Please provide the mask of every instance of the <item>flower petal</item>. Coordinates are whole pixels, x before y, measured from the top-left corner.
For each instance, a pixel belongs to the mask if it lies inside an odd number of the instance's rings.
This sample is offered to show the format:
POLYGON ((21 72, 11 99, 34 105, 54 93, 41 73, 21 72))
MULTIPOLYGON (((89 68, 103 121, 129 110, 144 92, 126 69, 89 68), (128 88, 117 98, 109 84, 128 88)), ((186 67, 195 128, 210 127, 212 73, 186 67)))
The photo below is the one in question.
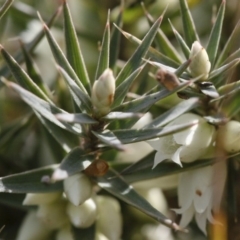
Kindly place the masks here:
POLYGON ((207 215, 207 211, 206 211, 202 213, 196 213, 195 215, 195 219, 198 226, 202 232, 206 235, 207 235, 206 227, 207 215))
POLYGON ((164 160, 171 158, 167 155, 167 157, 165 154, 158 151, 159 152, 156 152, 154 159, 154 163, 153 168, 154 168, 160 163, 164 160))
POLYGON ((210 210, 212 206, 211 202, 212 196, 212 190, 211 188, 207 188, 205 192, 203 193, 202 194, 201 190, 196 190, 195 193, 194 201, 194 205, 196 212, 201 213, 203 213, 209 206, 210 210))
POLYGON ((179 225, 184 228, 190 223, 194 215, 194 208, 192 204, 182 215, 179 225))

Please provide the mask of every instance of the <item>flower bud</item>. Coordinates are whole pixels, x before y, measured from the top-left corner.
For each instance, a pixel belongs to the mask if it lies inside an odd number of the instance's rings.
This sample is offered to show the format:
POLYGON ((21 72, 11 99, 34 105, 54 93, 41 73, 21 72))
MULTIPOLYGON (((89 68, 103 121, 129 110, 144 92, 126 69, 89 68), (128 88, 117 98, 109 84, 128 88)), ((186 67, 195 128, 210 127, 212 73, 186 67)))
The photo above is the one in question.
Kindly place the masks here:
POLYGON ((92 90, 92 94, 91 99, 92 97, 92 103, 96 109, 96 112, 101 115, 105 115, 110 111, 110 107, 113 102, 114 98, 115 88, 115 79, 114 77, 111 69, 106 69, 103 73, 99 78, 99 79, 94 82, 92 90))
POLYGON ((240 151, 240 122, 232 120, 233 121, 230 121, 223 126, 220 126, 218 132, 219 139, 222 141, 222 146, 226 152, 231 153, 235 153, 240 151))
POLYGON ((193 77, 197 77, 201 75, 203 75, 201 79, 201 81, 203 81, 207 79, 210 71, 211 65, 208 55, 206 51, 198 41, 195 41, 192 45, 192 46, 189 57, 191 60, 191 62, 189 66, 189 70, 193 77))
POLYGON ((57 232, 56 236, 56 240, 74 240, 73 235, 71 231, 71 227, 70 225, 66 225, 66 226, 62 228, 57 232))
POLYGON ((57 200, 58 199, 60 199, 62 193, 58 192, 54 193, 30 193, 26 194, 26 197, 24 198, 23 205, 35 205, 46 204, 51 203, 57 200))
POLYGON ((69 203, 68 202, 67 209, 67 213, 69 217, 71 222, 75 227, 84 228, 90 227, 95 221, 97 216, 97 207, 95 201, 91 198, 89 198, 89 199, 79 206, 74 206, 73 204, 69 203))
POLYGON ((109 239, 114 240, 119 240, 121 236, 122 226, 122 220, 120 210, 120 206, 118 202, 118 201, 111 197, 101 196, 97 196, 98 209, 99 214, 97 224, 97 229, 102 233, 109 239))
POLYGON ((68 223, 68 217, 67 217, 65 209, 66 209, 66 202, 62 201, 57 201, 53 203, 40 205, 38 208, 37 212, 37 216, 41 221, 45 223, 48 228, 53 229, 58 229, 62 227, 64 225, 68 223))
POLYGON ((37 218, 36 213, 35 211, 30 211, 25 217, 22 223, 16 238, 18 240, 45 240, 49 239, 49 237, 51 233, 50 229, 48 229, 44 223, 37 218))
POLYGON ((79 173, 74 175, 73 175, 64 180, 64 191, 69 201, 76 206, 80 205, 90 197, 92 193, 92 185, 90 180, 85 174, 79 173))

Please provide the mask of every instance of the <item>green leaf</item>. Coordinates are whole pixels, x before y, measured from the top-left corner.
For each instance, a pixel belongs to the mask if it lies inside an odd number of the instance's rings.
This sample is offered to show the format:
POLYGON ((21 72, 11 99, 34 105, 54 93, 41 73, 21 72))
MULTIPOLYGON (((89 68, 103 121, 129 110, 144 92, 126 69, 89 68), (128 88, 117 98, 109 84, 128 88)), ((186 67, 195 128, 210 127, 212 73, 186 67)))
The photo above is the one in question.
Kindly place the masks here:
MULTIPOLYGON (((196 122, 192 123, 180 124, 182 125, 167 126, 162 128, 158 128, 138 129, 129 129, 117 130, 113 131, 113 134, 124 144, 132 143, 137 142, 144 141, 168 135, 184 130, 198 124, 197 120, 196 122)), ((101 133, 102 136, 105 136, 105 132, 101 133)), ((107 133, 106 136, 107 138, 107 133)))
POLYGON ((6 0, 4 4, 2 6, 0 10, 0 19, 1 19, 10 7, 12 5, 13 1, 14 0, 6 0))
POLYGON ((124 112, 110 112, 110 113, 103 117, 103 119, 108 120, 119 120, 133 118, 140 118, 145 114, 140 113, 136 113, 124 112))
POLYGON ((191 62, 191 59, 187 59, 189 60, 186 60, 183 64, 178 67, 174 73, 175 75, 179 77, 183 74, 186 69, 187 71, 187 69, 191 62))
MULTIPOLYGON (((168 39, 168 38, 161 29, 158 29, 158 33, 157 31, 155 42, 159 50, 165 55, 172 59, 178 63, 180 63, 182 62, 182 58, 181 57, 172 44, 168 39)), ((145 7, 144 2, 141 3, 141 4, 144 11, 146 17, 148 21, 150 26, 153 24, 154 20, 145 7)), ((165 8, 164 13, 166 10, 165 8)))
MULTIPOLYGON (((44 35, 44 30, 42 29, 33 39, 32 41, 26 44, 25 45, 26 50, 30 53, 33 52, 33 51, 38 44, 40 42, 44 35)), ((48 22, 47 25, 49 27, 51 27, 55 20, 57 16, 58 16, 61 11, 61 7, 59 7, 48 22)), ((6 66, 1 67, 0 71, 0 75, 2 76, 9 77, 10 75, 10 71, 8 67, 8 66, 4 65, 6 66)), ((18 63, 22 63, 24 61, 24 57, 21 50, 14 55, 14 60, 15 58, 18 63)))
POLYGON ((165 125, 171 121, 175 119, 184 113, 189 111, 199 106, 200 104, 199 98, 190 98, 190 99, 183 101, 178 104, 174 107, 171 108, 167 111, 162 114, 158 117, 156 118, 150 123, 145 126, 144 125, 144 129, 149 128, 156 128, 161 127, 165 125))
POLYGON ((78 239, 85 240, 93 240, 95 239, 96 231, 96 225, 94 224, 89 227, 87 228, 77 228, 73 226, 70 227, 72 227, 73 239, 76 240, 80 240, 78 239))
POLYGON ((22 203, 25 197, 25 194, 21 194, 17 193, 18 194, 11 193, 7 193, 4 192, 0 193, 0 203, 5 205, 8 206, 15 208, 21 209, 25 209, 25 210, 29 208, 29 206, 27 207, 22 205, 22 203))
POLYGON ((58 120, 71 123, 89 124, 97 124, 98 122, 87 114, 83 113, 72 114, 68 113, 60 113, 55 115, 58 120))
MULTIPOLYGON (((118 58, 120 47, 121 44, 120 43, 121 34, 115 26, 113 26, 113 28, 110 41, 110 48, 109 65, 109 69, 110 67, 112 70, 115 65, 118 58)), ((122 28, 123 22, 123 16, 124 4, 124 0, 122 0, 121 3, 121 5, 119 9, 119 13, 116 21, 116 25, 122 28)))
POLYGON ((117 86, 115 93, 114 104, 113 102, 112 108, 119 106, 123 101, 127 94, 133 82, 142 70, 145 67, 146 63, 140 67, 130 74, 122 83, 117 86))
POLYGON ((51 192, 62 191, 63 189, 62 182, 58 182, 53 184, 47 184, 42 182, 42 181, 45 175, 46 176, 51 175, 53 171, 57 168, 58 165, 49 165, 49 166, 41 168, 34 170, 28 171, 21 173, 15 174, 0 178, 0 192, 15 193, 32 193, 51 192))
POLYGON ((80 80, 85 88, 86 89, 87 89, 89 94, 91 91, 90 86, 90 82, 88 74, 86 68, 84 60, 78 40, 76 32, 71 15, 67 1, 64 1, 63 7, 64 19, 64 30, 65 36, 66 52, 67 58, 70 64, 80 80))
POLYGON ((211 68, 213 68, 215 63, 216 58, 219 46, 219 44, 221 37, 222 28, 225 11, 225 4, 226 6, 225 0, 223 0, 221 5, 220 9, 219 9, 217 17, 211 32, 208 43, 206 48, 207 54, 208 52, 209 59, 211 63, 211 68))
POLYGON ((87 112, 91 112, 92 110, 92 104, 89 95, 85 94, 79 87, 76 83, 70 76, 62 67, 58 66, 58 69, 61 73, 64 79, 71 90, 70 92, 73 98, 73 99, 77 105, 81 109, 86 109, 87 112))
POLYGON ((143 212, 144 213, 153 218, 159 222, 175 230, 182 230, 178 225, 171 220, 167 218, 162 214, 154 208, 142 197, 132 188, 132 186, 127 184, 118 174, 111 170, 109 170, 105 176, 97 178, 95 180, 99 186, 119 199, 143 212))
POLYGON ((182 37, 174 27, 171 22, 169 19, 169 21, 170 25, 175 36, 181 48, 183 53, 187 59, 189 58, 190 50, 190 49, 187 44, 182 37))
POLYGON ((97 80, 102 74, 105 70, 109 68, 109 63, 110 45, 110 24, 109 20, 110 16, 110 12, 109 10, 108 15, 107 22, 105 28, 103 37, 101 45, 101 49, 98 61, 97 68, 95 76, 95 80, 97 80))
POLYGON ((98 132, 92 131, 92 132, 100 141, 108 146, 109 146, 118 150, 122 151, 124 150, 124 146, 123 146, 121 141, 116 137, 114 133, 108 130, 104 130, 103 132, 98 132))
POLYGON ((146 96, 143 96, 131 101, 124 103, 120 106, 114 109, 114 111, 133 112, 144 112, 148 109, 155 103, 161 99, 162 99, 172 94, 181 90, 182 90, 190 85, 191 85, 192 81, 190 81, 182 84, 178 87, 172 91, 169 91, 165 89, 155 93, 150 94, 146 96))
POLYGON ((187 0, 179 0, 181 13, 182 22, 183 26, 184 36, 186 42, 189 48, 190 47, 191 47, 194 41, 199 41, 199 40, 195 26, 194 22, 191 15, 187 2, 187 0))
POLYGON ((51 179, 53 182, 65 179, 66 178, 71 175, 75 174, 84 170, 89 166, 94 159, 94 155, 92 154, 86 154, 86 151, 83 151, 81 148, 77 147, 73 149, 64 157, 64 158, 59 166, 54 171, 52 175, 51 179))
POLYGON ((18 93, 23 101, 27 103, 31 108, 53 123, 57 126, 69 131, 75 134, 81 134, 81 129, 78 127, 72 126, 69 124, 60 122, 54 115, 55 114, 60 113, 64 113, 64 111, 58 108, 54 105, 47 102, 39 98, 33 94, 22 88, 18 85, 12 82, 6 81, 7 80, 2 80, 6 86, 12 89, 18 93))
POLYGON ((36 95, 41 98, 49 102, 52 102, 49 98, 38 86, 28 75, 21 67, 7 52, 0 44, 0 50, 3 57, 10 69, 14 77, 19 84, 20 85, 25 88, 29 90, 36 95))
MULTIPOLYGON (((178 63, 166 56, 152 47, 150 46, 147 53, 147 57, 151 58, 153 60, 161 62, 164 64, 174 67, 178 67, 179 65, 178 63)), ((136 45, 139 46, 142 44, 142 41, 134 36, 120 29, 115 25, 118 29, 124 36, 125 37, 131 42, 136 45)))
POLYGON ((28 75, 43 92, 44 94, 50 98, 52 97, 50 91, 50 90, 47 85, 46 85, 42 79, 40 74, 37 68, 37 67, 34 62, 29 53, 22 42, 20 40, 20 44, 23 54, 26 66, 28 75))
POLYGON ((209 80, 210 80, 222 75, 224 73, 234 67, 240 62, 240 58, 236 59, 235 59, 225 65, 224 65, 219 68, 212 71, 209 75, 208 81, 209 80))
MULTIPOLYGON (((238 36, 239 38, 240 30, 240 20, 239 20, 230 36, 227 41, 224 45, 224 47, 218 58, 215 66, 218 67, 223 63, 226 62, 224 63, 228 62, 226 60, 231 57, 230 53, 231 53, 233 46, 236 46, 238 41, 239 41, 238 36)), ((238 49, 235 53, 237 52, 236 57, 240 57, 239 52, 240 50, 238 49)))
MULTIPOLYGON (((42 21, 44 30, 46 36, 50 47, 53 55, 57 64, 61 66, 78 85, 85 94, 88 95, 88 94, 85 88, 75 72, 68 61, 63 52, 54 38, 46 24, 41 20, 42 21)), ((39 17, 41 19, 40 14, 39 17)))
POLYGON ((153 40, 162 21, 162 16, 157 19, 157 20, 153 25, 145 36, 141 43, 138 47, 134 53, 127 62, 122 69, 118 75, 116 79, 116 83, 119 85, 121 83, 134 71, 140 66, 143 57, 144 57, 148 50, 153 40))
POLYGON ((55 139, 60 145, 65 152, 67 152, 71 151, 72 148, 79 144, 78 141, 79 141, 77 137, 71 133, 61 128, 60 128, 55 124, 45 118, 40 114, 36 111, 34 111, 36 116, 37 116, 40 121, 47 130, 55 139))

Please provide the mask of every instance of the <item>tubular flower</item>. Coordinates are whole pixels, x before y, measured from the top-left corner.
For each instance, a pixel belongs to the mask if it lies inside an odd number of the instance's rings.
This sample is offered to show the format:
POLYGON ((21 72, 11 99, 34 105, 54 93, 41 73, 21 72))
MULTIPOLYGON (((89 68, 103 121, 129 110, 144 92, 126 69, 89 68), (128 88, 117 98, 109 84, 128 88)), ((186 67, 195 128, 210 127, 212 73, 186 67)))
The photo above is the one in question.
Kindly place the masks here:
POLYGON ((207 79, 211 68, 211 63, 210 63, 208 55, 206 51, 198 41, 195 41, 192 45, 192 46, 189 57, 192 60, 189 66, 189 70, 193 77, 197 77, 201 75, 203 75, 201 79, 201 81, 203 81, 207 79))
POLYGON ((154 167, 161 162, 166 159, 170 159, 181 166, 181 161, 186 162, 191 162, 196 160, 204 156, 208 149, 212 144, 215 134, 215 130, 214 126, 209 125, 203 118, 195 114, 187 113, 182 115, 178 118, 173 121, 166 126, 181 125, 179 124, 199 122, 195 125, 183 131, 179 132, 173 134, 158 138, 157 140, 147 141, 157 152, 155 156, 154 163, 154 167))
POLYGON ((180 223, 180 227, 186 227, 190 222, 194 216, 197 224, 201 231, 207 234, 206 227, 207 220, 212 223, 216 223, 212 215, 212 211, 216 212, 219 209, 223 191, 226 177, 226 167, 225 163, 219 163, 213 166, 210 166, 195 170, 185 172, 181 174, 179 179, 178 194, 178 201, 181 208, 173 211, 179 214, 183 214, 180 223), (213 181, 213 174, 216 169, 221 176, 217 176, 219 181, 213 181), (213 192, 218 186, 218 191, 213 192))
POLYGON ((106 114, 110 111, 110 107, 113 102, 114 98, 115 88, 115 79, 114 77, 111 69, 106 69, 96 82, 95 80, 92 90, 92 94, 91 98, 97 114, 101 115, 105 115, 106 114))
POLYGON ((223 126, 220 126, 219 130, 218 131, 219 137, 222 141, 223 148, 226 152, 231 153, 235 153, 240 151, 240 122, 232 120, 233 121, 230 121, 223 126))

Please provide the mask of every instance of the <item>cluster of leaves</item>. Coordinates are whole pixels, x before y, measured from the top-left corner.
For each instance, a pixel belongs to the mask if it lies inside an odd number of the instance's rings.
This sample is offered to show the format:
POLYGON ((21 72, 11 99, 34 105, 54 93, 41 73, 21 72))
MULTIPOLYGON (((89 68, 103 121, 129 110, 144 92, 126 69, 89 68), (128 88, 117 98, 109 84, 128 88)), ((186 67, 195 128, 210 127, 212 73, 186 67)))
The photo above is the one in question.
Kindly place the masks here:
MULTIPOLYGON (((115 24, 110 32, 110 21, 108 16, 106 25, 101 43, 97 67, 94 79, 98 79, 105 69, 110 68, 114 70, 116 77, 116 89, 114 101, 111 108, 111 112, 105 116, 95 117, 91 100, 91 88, 93 81, 89 77, 67 2, 65 1, 47 24, 42 21, 43 29, 29 44, 21 44, 21 52, 13 57, 1 46, 0 50, 5 63, 0 69, 1 79, 1 86, 15 91, 19 96, 31 109, 27 114, 15 123, 8 124, 2 128, 0 135, 0 147, 6 149, 16 135, 26 130, 31 126, 44 126, 46 139, 57 160, 57 164, 50 165, 40 168, 0 178, 0 202, 10 202, 14 205, 19 206, 25 193, 55 192, 63 190, 62 180, 73 174, 84 170, 102 154, 101 158, 108 154, 113 158, 117 151, 124 151, 124 144, 138 142, 168 135, 193 126, 188 123, 182 125, 162 128, 168 123, 184 113, 193 110, 204 115, 209 122, 217 125, 226 119, 222 116, 234 117, 239 113, 240 105, 236 103, 236 95, 240 89, 239 81, 222 89, 221 87, 226 84, 224 74, 239 63, 239 49, 230 55, 231 44, 237 36, 238 25, 228 40, 223 50, 219 53, 219 46, 225 9, 225 1, 223 1, 212 29, 206 49, 212 66, 208 80, 212 83, 196 83, 199 78, 192 79, 187 70, 190 63, 189 55, 191 46, 194 41, 199 39, 186 0, 179 0, 180 5, 184 37, 176 30, 170 22, 173 32, 182 51, 182 57, 163 32, 159 29, 164 13, 155 22, 144 7, 148 21, 151 27, 142 40, 128 33, 121 30, 123 13, 124 8, 122 4, 115 24), (64 80, 71 97, 73 114, 58 106, 56 99, 42 79, 36 68, 30 54, 45 34, 56 63, 56 67, 64 80), (158 85, 135 99, 128 98, 128 94, 133 83, 148 64, 162 68, 174 73, 180 80, 181 84, 173 90, 162 89, 158 85), (145 112, 146 113, 156 102, 176 93, 186 99, 157 117, 149 124, 140 130, 130 129, 145 112), (128 39, 137 46, 136 50, 120 70, 118 63, 119 44, 121 33, 128 39), (49 29, 55 18, 63 11, 66 55, 62 50, 49 29), (66 156, 62 159, 59 155, 59 151, 66 156), (226 96, 235 101, 225 101, 226 96), (26 63, 26 70, 19 64, 26 63), (18 193, 21 198, 16 198, 14 193, 18 193), (221 109, 222 115, 214 109, 221 109), (11 72, 14 80, 9 80, 11 72), (154 41, 157 49, 151 46, 154 41), (152 61, 145 61, 148 57, 152 61)), ((180 227, 155 209, 128 184, 133 182, 172 174, 213 164, 214 158, 189 164, 183 164, 183 169, 169 162, 164 163, 152 170, 154 152, 126 168, 126 164, 110 162, 110 169, 105 175, 100 177, 90 176, 95 183, 108 192, 124 202, 133 206, 163 224, 175 230, 181 230, 180 227)), ((13 1, 7 1, 5 5, 1 10, 0 17, 4 14, 13 1)))

